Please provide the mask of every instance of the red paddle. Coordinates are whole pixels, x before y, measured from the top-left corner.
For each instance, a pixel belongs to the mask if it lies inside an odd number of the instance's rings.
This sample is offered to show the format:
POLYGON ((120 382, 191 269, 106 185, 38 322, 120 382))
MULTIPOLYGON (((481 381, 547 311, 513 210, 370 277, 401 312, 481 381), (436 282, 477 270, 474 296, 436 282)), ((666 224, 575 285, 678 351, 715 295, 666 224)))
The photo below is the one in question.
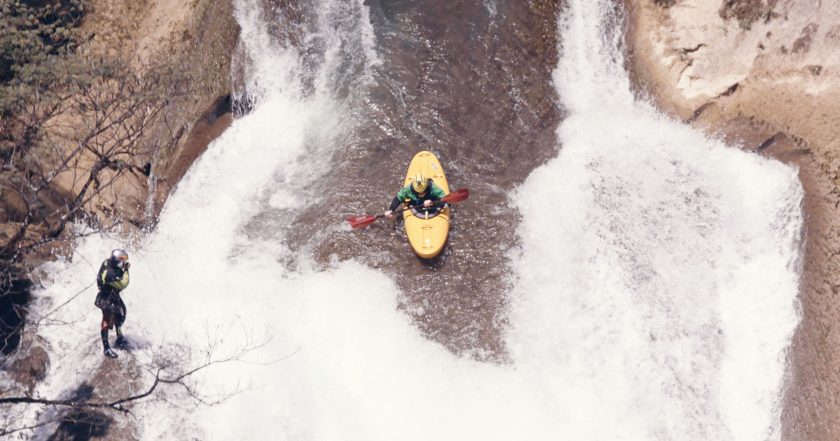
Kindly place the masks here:
MULTIPOLYGON (((378 219, 383 218, 384 214, 372 215, 352 216, 347 218, 347 220, 353 229, 358 229, 367 227, 378 219)), ((451 204, 465 200, 469 197, 469 190, 465 188, 453 191, 438 201, 436 201, 434 205, 439 205, 443 203, 447 203, 451 204)), ((397 214, 409 209, 411 207, 404 207, 394 211, 393 214, 397 214)))

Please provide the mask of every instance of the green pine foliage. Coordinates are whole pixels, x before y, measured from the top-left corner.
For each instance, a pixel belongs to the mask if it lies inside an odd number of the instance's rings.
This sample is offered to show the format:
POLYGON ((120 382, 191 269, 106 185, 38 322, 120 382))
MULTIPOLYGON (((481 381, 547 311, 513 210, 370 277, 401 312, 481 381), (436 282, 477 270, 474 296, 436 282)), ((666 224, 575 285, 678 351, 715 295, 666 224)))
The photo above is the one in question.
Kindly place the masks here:
POLYGON ((10 0, 0 0, 0 116, 9 117, 34 100, 50 100, 54 94, 64 95, 73 89, 74 84, 90 80, 89 66, 72 56, 79 44, 84 40, 78 27, 85 11, 83 4, 78 0, 49 2, 41 6, 31 6, 32 1, 10 0))

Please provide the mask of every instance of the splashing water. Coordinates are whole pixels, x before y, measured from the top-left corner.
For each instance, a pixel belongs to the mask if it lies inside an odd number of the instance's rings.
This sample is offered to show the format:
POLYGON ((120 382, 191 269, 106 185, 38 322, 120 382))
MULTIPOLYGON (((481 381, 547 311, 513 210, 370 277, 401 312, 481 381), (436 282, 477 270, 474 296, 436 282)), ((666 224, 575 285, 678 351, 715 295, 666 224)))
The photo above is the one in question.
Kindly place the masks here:
MULTIPOLYGON (((507 339, 512 361, 502 366, 460 358, 425 338, 396 306, 398 293, 393 279, 356 261, 336 263, 324 271, 308 264, 307 250, 298 251, 299 268, 281 264, 291 252, 284 244, 289 220, 316 195, 299 189, 314 184, 354 121, 353 102, 363 96, 371 68, 377 65, 374 34, 363 2, 327 0, 312 7, 318 13, 296 45, 280 43, 269 33, 265 7, 244 0, 237 5, 252 112, 234 122, 191 169, 165 207, 158 228, 132 250, 132 284, 123 296, 130 310, 126 330, 133 338, 155 343, 165 339, 200 348, 209 333, 223 332, 222 350, 238 348, 251 332, 271 331, 274 339, 245 363, 220 365, 199 374, 200 385, 208 391, 225 391, 238 381, 249 388, 218 406, 188 412, 176 404, 150 403, 139 410, 143 438, 339 440, 518 439, 644 440, 778 440, 779 395, 786 347, 797 321, 795 310, 801 191, 794 169, 723 145, 662 116, 646 104, 634 101, 616 44, 617 19, 603 2, 577 0, 561 13, 562 54, 554 79, 569 115, 557 131, 563 148, 559 156, 535 171, 510 197, 523 213, 507 339)), ((99 316, 86 301, 70 303, 63 314, 80 319, 72 328, 47 326, 42 333, 53 347, 53 369, 37 392, 52 397, 81 381, 101 360, 96 331, 99 316)), ((38 295, 59 305, 91 280, 99 262, 119 241, 93 235, 79 242, 74 263, 58 262, 45 267, 56 279, 38 295)), ((140 359, 151 357, 152 345, 131 355, 140 359)))

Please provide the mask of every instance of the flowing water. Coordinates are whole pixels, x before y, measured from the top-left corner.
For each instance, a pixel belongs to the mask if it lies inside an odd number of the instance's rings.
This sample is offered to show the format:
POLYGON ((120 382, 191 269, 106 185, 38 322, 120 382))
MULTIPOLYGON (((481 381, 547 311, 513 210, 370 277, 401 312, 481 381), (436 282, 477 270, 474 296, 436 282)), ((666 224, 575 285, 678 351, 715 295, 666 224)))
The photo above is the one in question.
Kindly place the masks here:
MULTIPOLYGON (((239 108, 248 109, 200 158, 168 201, 156 229, 130 247, 132 283, 123 296, 130 310, 125 332, 141 348, 118 359, 122 365, 149 360, 164 340, 199 350, 212 341, 223 355, 270 334, 271 342, 236 363, 218 365, 199 373, 201 391, 224 393, 239 384, 245 390, 216 406, 193 410, 177 392, 137 409, 143 439, 430 440, 498 439, 653 440, 777 440, 785 352, 798 319, 796 309, 802 190, 794 169, 721 144, 665 117, 633 98, 621 56, 621 17, 610 2, 570 0, 567 5, 517 2, 315 0, 300 2, 239 0, 236 10, 243 34, 235 58, 239 108), (429 263, 414 258, 400 229, 382 221, 363 231, 350 231, 341 218, 345 215, 382 212, 397 189, 412 154, 429 148, 441 158, 452 188, 470 187, 471 199, 456 206, 449 245, 440 257, 429 263)), ((41 332, 53 347, 52 371, 38 392, 52 397, 74 387, 102 364, 97 332, 98 314, 89 302, 75 299, 60 311, 71 325, 44 324, 41 332)), ((55 281, 39 293, 47 311, 90 283, 100 259, 121 241, 96 234, 81 241, 73 260, 47 266, 55 281)))

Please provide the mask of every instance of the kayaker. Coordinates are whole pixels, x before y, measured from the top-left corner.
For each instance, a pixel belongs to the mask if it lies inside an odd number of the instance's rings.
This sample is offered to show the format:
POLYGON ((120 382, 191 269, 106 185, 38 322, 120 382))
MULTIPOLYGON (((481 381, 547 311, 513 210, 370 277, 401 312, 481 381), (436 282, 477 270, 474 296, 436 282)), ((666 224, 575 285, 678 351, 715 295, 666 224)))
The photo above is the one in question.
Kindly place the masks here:
POLYGON ((389 209, 385 211, 384 215, 390 219, 394 217, 394 210, 402 203, 408 203, 409 207, 416 208, 429 208, 437 201, 446 196, 445 192, 434 183, 432 179, 426 178, 421 173, 417 173, 412 179, 411 183, 398 191, 391 203, 389 209))

